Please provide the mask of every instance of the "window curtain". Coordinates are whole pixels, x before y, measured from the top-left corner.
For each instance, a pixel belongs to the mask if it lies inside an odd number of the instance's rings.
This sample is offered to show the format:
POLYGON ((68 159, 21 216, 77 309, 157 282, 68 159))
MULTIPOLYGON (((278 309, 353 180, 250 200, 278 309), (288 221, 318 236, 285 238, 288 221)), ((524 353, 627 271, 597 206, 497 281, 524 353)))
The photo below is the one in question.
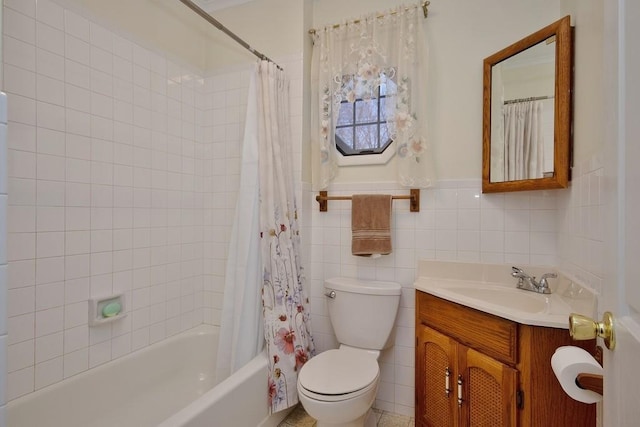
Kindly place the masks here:
POLYGON ((543 178, 544 152, 543 123, 542 117, 544 104, 540 101, 526 101, 506 105, 503 110, 504 120, 504 128, 505 152, 504 161, 505 179, 509 181, 525 179, 543 178))
POLYGON ((432 158, 426 136, 426 45, 423 31, 424 17, 420 5, 399 6, 381 14, 373 14, 335 26, 331 25, 316 31, 314 38, 311 81, 312 89, 312 110, 311 124, 313 151, 313 190, 325 189, 337 174, 335 139, 335 130, 340 104, 343 100, 354 103, 356 99, 368 99, 376 96, 382 79, 390 79, 395 85, 387 85, 385 114, 389 131, 396 152, 397 182, 408 187, 429 187, 434 179, 432 158), (348 80, 353 84, 342 84, 348 80))
POLYGON ((269 406, 272 413, 294 406, 298 401, 296 384, 299 370, 315 351, 314 343, 310 332, 309 303, 304 287, 304 277, 300 259, 300 241, 298 223, 298 213, 294 190, 290 116, 289 111, 289 80, 273 63, 262 61, 259 66, 257 90, 258 94, 258 134, 260 193, 260 226, 262 269, 262 297, 264 321, 264 333, 269 361, 268 388, 269 406))

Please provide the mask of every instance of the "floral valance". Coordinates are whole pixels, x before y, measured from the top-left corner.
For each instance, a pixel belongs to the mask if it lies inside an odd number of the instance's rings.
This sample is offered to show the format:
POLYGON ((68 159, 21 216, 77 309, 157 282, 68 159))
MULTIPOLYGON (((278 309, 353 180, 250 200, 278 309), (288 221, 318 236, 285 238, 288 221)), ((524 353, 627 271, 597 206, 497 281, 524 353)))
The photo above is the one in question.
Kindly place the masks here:
POLYGON ((316 31, 314 43, 312 74, 312 139, 314 154, 314 189, 325 189, 337 172, 335 133, 341 103, 352 103, 381 96, 386 97, 381 114, 385 117, 389 136, 394 142, 398 183, 410 187, 427 187, 432 185, 433 171, 431 153, 426 135, 426 107, 427 96, 425 92, 426 64, 426 45, 422 27, 424 23, 421 8, 417 6, 401 6, 382 14, 373 14, 337 26, 333 25, 316 31))

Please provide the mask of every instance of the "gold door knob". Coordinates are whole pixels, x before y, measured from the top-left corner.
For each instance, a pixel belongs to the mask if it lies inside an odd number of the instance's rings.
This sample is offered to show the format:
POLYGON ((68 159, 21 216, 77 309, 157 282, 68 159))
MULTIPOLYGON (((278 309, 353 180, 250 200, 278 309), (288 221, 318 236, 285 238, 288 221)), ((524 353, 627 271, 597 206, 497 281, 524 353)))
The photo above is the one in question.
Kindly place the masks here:
POLYGON ((615 338, 613 322, 613 315, 609 312, 605 312, 603 315, 603 322, 598 322, 586 316, 574 313, 571 313, 569 317, 569 331, 572 338, 576 340, 587 340, 599 337, 603 338, 605 345, 609 350, 613 350, 615 346, 615 338))

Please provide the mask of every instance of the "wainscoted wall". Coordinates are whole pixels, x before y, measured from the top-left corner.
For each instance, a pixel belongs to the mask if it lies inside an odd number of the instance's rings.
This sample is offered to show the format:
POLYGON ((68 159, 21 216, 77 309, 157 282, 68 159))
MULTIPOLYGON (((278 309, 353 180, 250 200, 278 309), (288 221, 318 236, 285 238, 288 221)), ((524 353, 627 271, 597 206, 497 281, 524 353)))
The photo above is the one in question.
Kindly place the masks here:
MULTIPOLYGON (((310 253, 312 318, 315 340, 320 351, 337 346, 328 316, 323 293, 323 279, 334 276, 343 276, 367 279, 397 281, 404 287, 395 329, 395 345, 384 352, 381 359, 382 379, 375 406, 380 409, 408 415, 414 415, 414 362, 415 340, 414 315, 415 311, 413 283, 416 276, 417 260, 424 259, 495 263, 507 263, 517 265, 556 265, 557 202, 558 192, 550 191, 492 194, 482 194, 480 180, 453 181, 439 181, 437 188, 421 190, 421 213, 409 213, 408 201, 398 200, 393 201, 393 254, 376 259, 371 259, 352 256, 350 250, 351 203, 346 201, 329 201, 329 212, 319 213, 314 193, 306 192, 306 206, 311 206, 311 246, 310 253)), ((364 184, 336 184, 329 189, 330 194, 377 193, 403 194, 407 190, 386 182, 373 182, 364 184)))
MULTIPOLYGON (((314 193, 308 190, 305 205, 311 208, 311 237, 310 268, 314 336, 320 351, 337 346, 328 316, 323 293, 323 279, 338 275, 368 279, 398 281, 403 287, 400 311, 396 323, 395 346, 385 351, 381 360, 382 380, 375 407, 407 415, 414 415, 414 291, 411 284, 415 278, 417 261, 421 259, 452 260, 471 262, 503 263, 519 265, 553 265, 580 283, 601 293, 604 270, 602 262, 603 240, 603 170, 601 155, 595 155, 573 166, 573 181, 567 190, 495 194, 481 194, 479 181, 441 181, 435 189, 422 190, 421 213, 409 213, 407 201, 394 200, 394 253, 376 260, 355 257, 350 254, 350 202, 329 202, 329 212, 319 213, 314 193)), ((330 194, 377 193, 399 194, 406 191, 389 182, 351 185, 335 185, 330 194)))

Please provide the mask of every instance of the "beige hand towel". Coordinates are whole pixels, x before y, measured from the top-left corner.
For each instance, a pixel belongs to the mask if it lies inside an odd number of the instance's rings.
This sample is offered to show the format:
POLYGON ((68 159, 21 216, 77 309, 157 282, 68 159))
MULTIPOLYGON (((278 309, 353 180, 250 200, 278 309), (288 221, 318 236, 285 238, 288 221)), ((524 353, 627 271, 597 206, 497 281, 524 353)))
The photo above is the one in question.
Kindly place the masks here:
POLYGON ((352 254, 360 256, 368 256, 376 254, 388 254, 392 252, 391 233, 392 195, 365 195, 353 195, 352 200, 352 254))

